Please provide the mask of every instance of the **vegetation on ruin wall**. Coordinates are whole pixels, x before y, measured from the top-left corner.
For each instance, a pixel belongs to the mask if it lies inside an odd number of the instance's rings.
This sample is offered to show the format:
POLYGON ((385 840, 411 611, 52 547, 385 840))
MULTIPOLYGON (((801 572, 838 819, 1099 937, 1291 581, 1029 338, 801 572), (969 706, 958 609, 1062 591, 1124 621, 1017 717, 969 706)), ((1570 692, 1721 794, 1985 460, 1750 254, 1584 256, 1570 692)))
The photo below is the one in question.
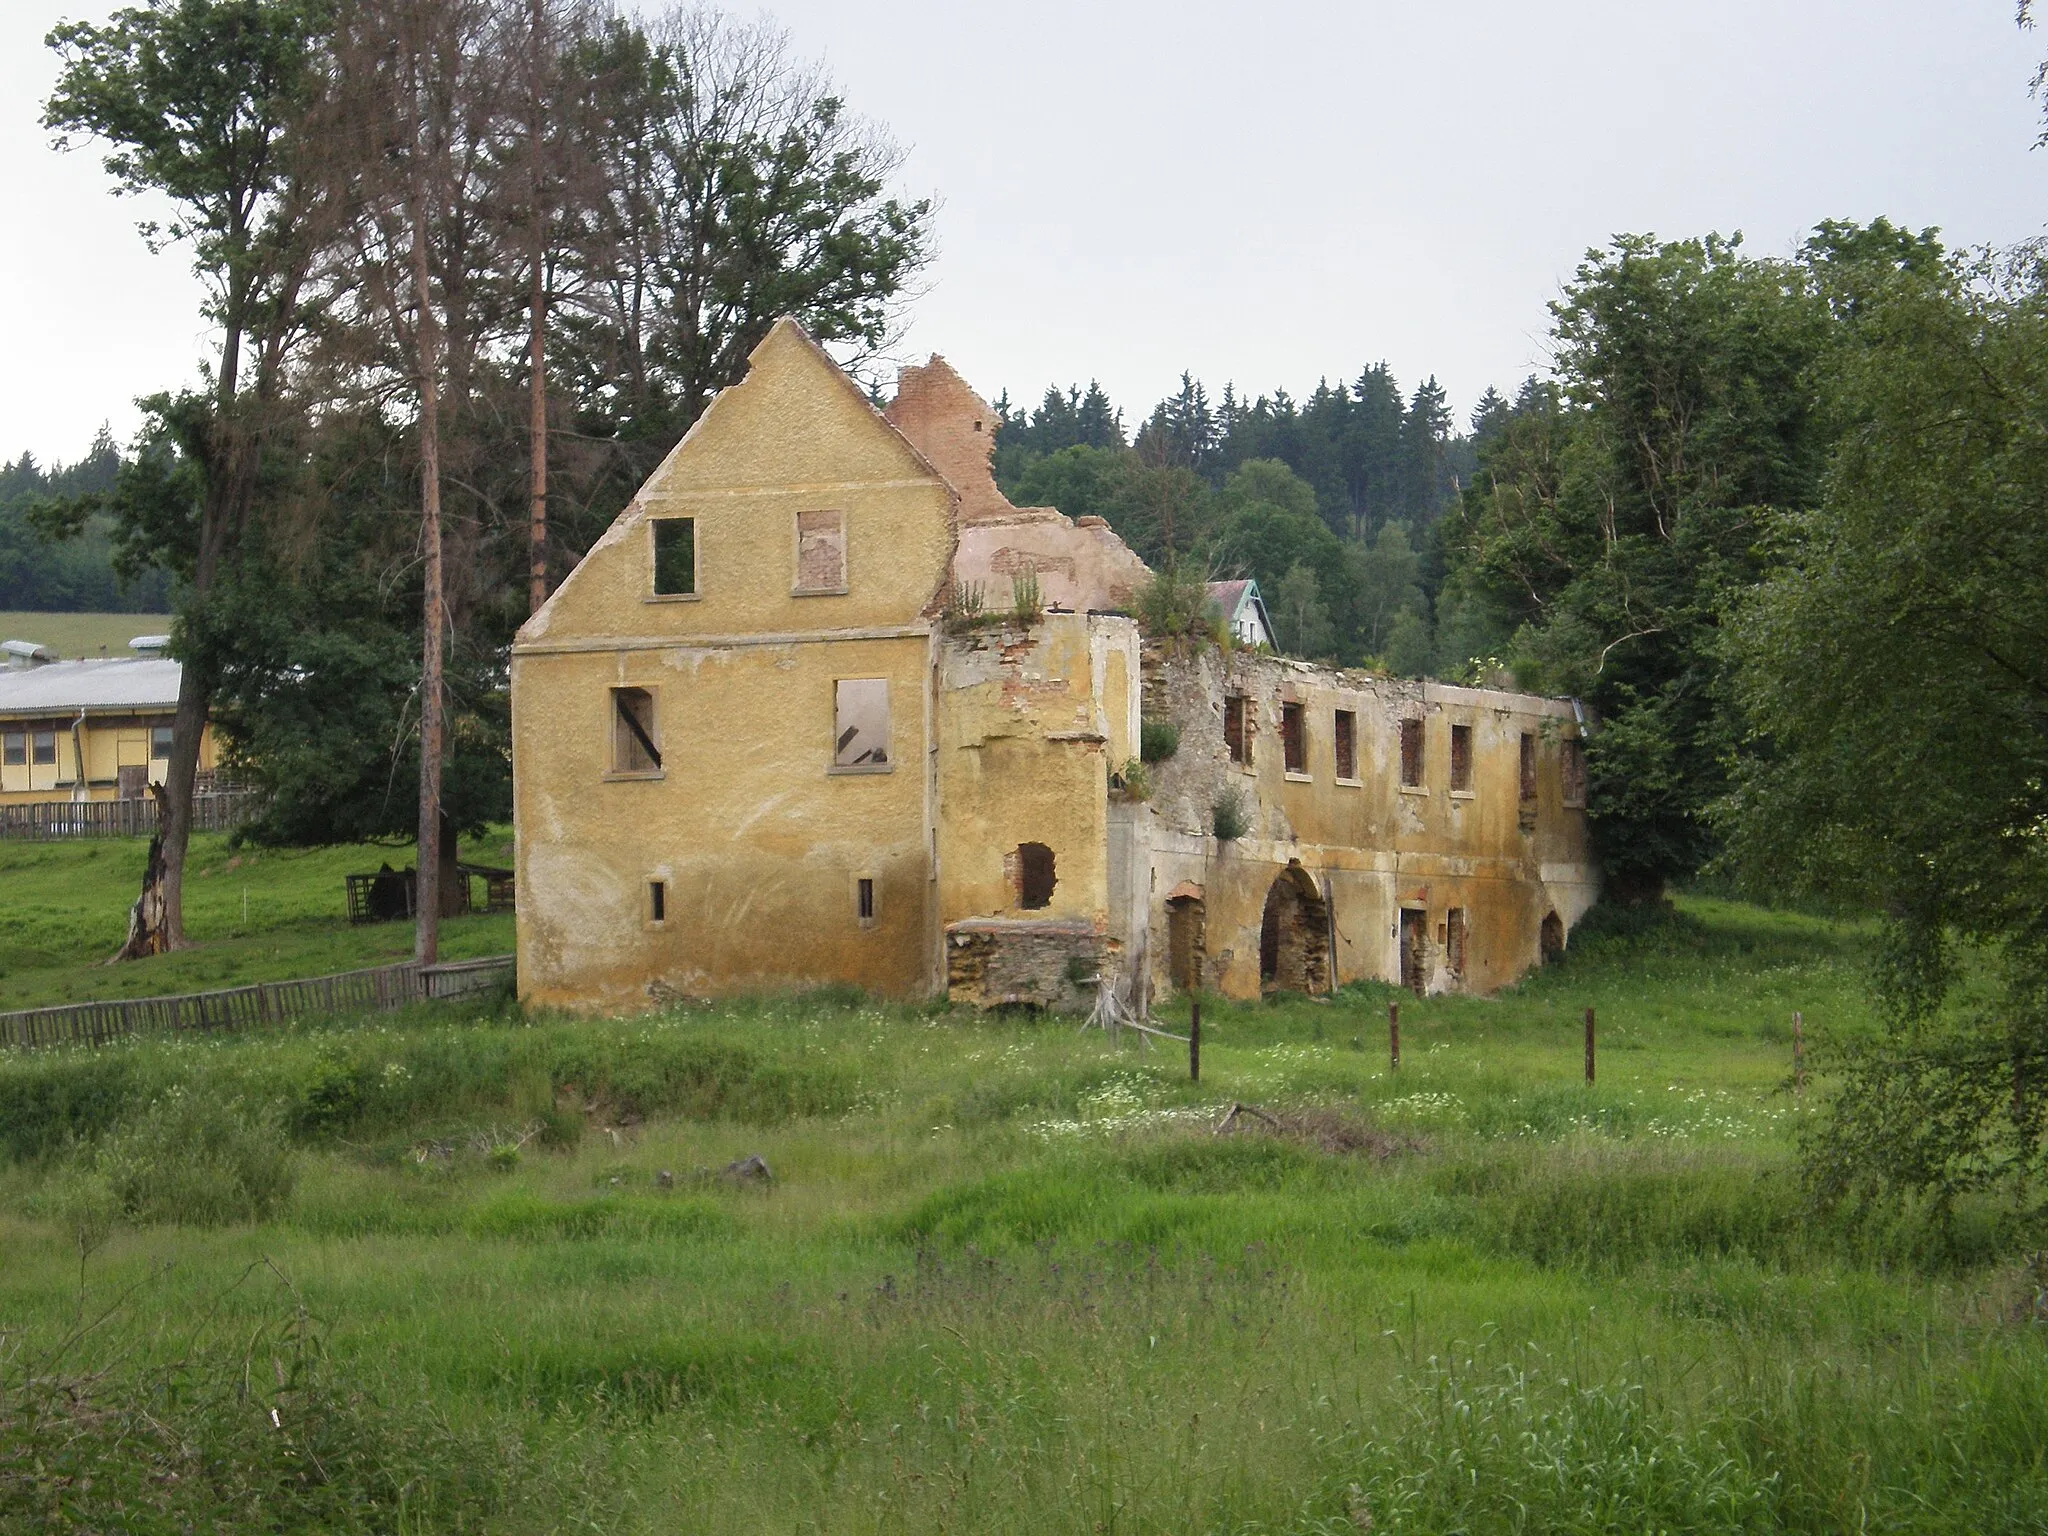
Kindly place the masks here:
POLYGON ((0 1530, 39 1529, 60 1504, 89 1526, 124 1499, 127 1530, 262 1517, 279 1529, 1523 1531, 2026 1530, 2048 1519, 2048 1379, 2039 1288, 1993 1206, 1964 1203, 1946 1231, 1905 1211, 1819 1214, 1806 1205, 1792 1149, 1832 1079, 1788 1093, 1792 1009, 1824 1040, 1867 1033, 1854 933, 1820 921, 1699 899, 1650 933, 1580 931, 1566 961, 1493 1003, 1352 988, 1332 1003, 1204 1008, 1203 1082, 1190 1086, 1181 1057, 1039 1021, 888 1008, 830 993, 603 1023, 442 1012, 220 1040, 148 1041, 0 1060, 0 1320, 0 1530), (1290 1133, 1209 1134, 1236 1100, 1280 1114, 1290 1133), (1599 1085, 1581 1083, 1581 1009, 1599 1010, 1599 1085), (774 1171, 765 1188, 709 1173, 751 1152, 774 1171), (1385 1004, 1402 1002, 1403 1068, 1386 1070, 1385 1004))
MULTIPOLYGON (((412 928, 407 922, 347 925, 344 875, 412 864, 412 849, 379 843, 310 849, 236 848, 227 834, 194 836, 185 905, 194 948, 112 967, 103 963, 121 944, 146 840, 98 839, 45 843, 0 841, 0 885, 8 893, 0 915, 0 1011, 104 999, 163 995, 330 973, 406 960, 412 953, 412 928)), ((450 961, 511 952, 514 942, 510 913, 453 918, 446 926, 441 954, 450 961)), ((512 864, 510 832, 498 828, 459 845, 462 860, 500 868, 512 864)))

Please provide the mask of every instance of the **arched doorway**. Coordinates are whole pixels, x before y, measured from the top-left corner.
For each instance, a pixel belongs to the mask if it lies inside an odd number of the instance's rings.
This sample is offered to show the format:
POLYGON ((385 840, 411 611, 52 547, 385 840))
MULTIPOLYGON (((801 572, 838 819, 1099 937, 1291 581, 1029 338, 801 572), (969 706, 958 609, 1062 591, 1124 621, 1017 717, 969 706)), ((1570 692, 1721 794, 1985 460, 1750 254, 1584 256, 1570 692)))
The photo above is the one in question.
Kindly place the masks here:
POLYGON ((1551 910, 1541 921, 1539 935, 1541 962, 1547 965, 1561 957, 1565 947, 1565 930, 1557 911, 1551 910))
POLYGON ((1292 863, 1275 878, 1266 898, 1261 930, 1260 971, 1262 988, 1319 994, 1329 991, 1329 941, 1328 908, 1307 872, 1297 863, 1292 863))

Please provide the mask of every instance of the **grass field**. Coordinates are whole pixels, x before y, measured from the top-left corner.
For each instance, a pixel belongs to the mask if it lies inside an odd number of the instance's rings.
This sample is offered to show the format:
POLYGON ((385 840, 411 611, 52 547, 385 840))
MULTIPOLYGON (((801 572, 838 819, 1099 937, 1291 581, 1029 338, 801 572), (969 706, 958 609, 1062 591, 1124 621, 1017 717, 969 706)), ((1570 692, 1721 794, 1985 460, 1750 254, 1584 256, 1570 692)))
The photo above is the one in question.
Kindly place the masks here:
POLYGON ((1577 935, 1569 959, 1495 1001, 1402 998, 1403 1067, 1387 1069, 1384 989, 1352 988, 1333 1002, 1205 1007, 1203 1082, 1190 1085, 1181 1053, 1077 1033, 1072 1022, 897 1008, 824 993, 601 1023, 479 1009, 0 1060, 0 1530, 47 1529, 55 1511, 100 1529, 1066 1532, 2038 1531, 2048 1526, 2048 1277, 1982 1208, 1944 1234, 1905 1215, 1816 1214, 1801 1199, 1794 1138, 1827 1086, 1789 1093, 1791 1010, 1822 1037, 1866 1029, 1855 930, 1703 899, 1648 934, 1577 935), (1599 1085, 1579 1080, 1584 1007, 1600 1016, 1599 1085), (1238 1101, 1279 1119, 1220 1136, 1211 1127, 1238 1101), (717 1173, 747 1154, 773 1170, 767 1183, 717 1173))
POLYGON ((59 613, 0 611, 0 639, 22 639, 42 644, 64 659, 133 655, 127 643, 136 636, 169 634, 171 623, 170 615, 115 613, 59 613))
MULTIPOLYGON (((369 846, 303 850, 233 849, 223 834, 194 836, 188 855, 184 913, 192 949, 111 967, 102 962, 120 947, 146 858, 145 839, 82 839, 48 843, 0 842, 0 1011, 104 998, 158 995, 341 971, 403 959, 412 953, 413 927, 405 922, 348 926, 343 875, 413 863, 411 848, 369 846)), ((442 955, 451 960, 508 952, 514 947, 510 914, 479 915, 448 920, 443 926, 442 955)), ((510 832, 496 832, 460 845, 463 859, 501 866, 511 863, 510 832)))

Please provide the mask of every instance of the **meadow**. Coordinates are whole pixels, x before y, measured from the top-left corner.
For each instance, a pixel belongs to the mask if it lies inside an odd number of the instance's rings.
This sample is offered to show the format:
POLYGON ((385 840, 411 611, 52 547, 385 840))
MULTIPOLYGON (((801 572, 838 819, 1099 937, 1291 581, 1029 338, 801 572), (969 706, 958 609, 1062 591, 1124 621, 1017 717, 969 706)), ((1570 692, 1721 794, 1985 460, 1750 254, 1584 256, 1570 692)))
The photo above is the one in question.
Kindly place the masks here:
POLYGON ((2048 1272, 1990 1206, 1939 1227, 1909 1211, 1816 1212, 1800 1187, 1796 1137, 1826 1097, 1825 1042, 1870 1028, 1855 927, 1695 898, 1663 924, 1581 929, 1566 960, 1495 999, 1425 999, 1357 986, 1329 1001, 1205 1006, 1202 1081, 1190 1083, 1184 1052, 1077 1031, 1074 1020, 892 1006, 827 991, 593 1022, 522 1013, 506 1000, 365 1020, 307 1020, 268 1033, 0 1057, 0 1529, 505 1531, 1236 1532, 2038 1531, 2048 1526, 2048 1272), (1823 1046, 1808 1092, 1791 1091, 1791 1012, 1823 1046), (1598 1084, 1581 1081, 1581 1015, 1599 1014, 1598 1084), (1400 1000, 1404 1056, 1389 1069, 1385 1007, 1400 1000), (756 1156, 769 1178, 725 1172, 756 1156))
POLYGON ((0 611, 0 639, 23 639, 44 645, 62 659, 132 656, 128 642, 137 636, 170 634, 172 616, 161 614, 0 611))
MULTIPOLYGON (((409 922, 347 925, 344 875, 413 864, 411 846, 367 845, 304 849, 237 847, 227 834, 199 834, 190 841, 185 889, 186 927, 194 948, 113 966, 103 963, 120 948, 146 861, 147 839, 80 839, 41 843, 0 840, 0 1011, 102 999, 162 995, 337 972, 410 958, 414 934, 409 922)), ((447 920, 442 927, 442 956, 452 961, 512 951, 512 915, 480 913, 447 920)), ((500 867, 511 864, 511 833, 500 828, 459 844, 462 860, 500 867)))

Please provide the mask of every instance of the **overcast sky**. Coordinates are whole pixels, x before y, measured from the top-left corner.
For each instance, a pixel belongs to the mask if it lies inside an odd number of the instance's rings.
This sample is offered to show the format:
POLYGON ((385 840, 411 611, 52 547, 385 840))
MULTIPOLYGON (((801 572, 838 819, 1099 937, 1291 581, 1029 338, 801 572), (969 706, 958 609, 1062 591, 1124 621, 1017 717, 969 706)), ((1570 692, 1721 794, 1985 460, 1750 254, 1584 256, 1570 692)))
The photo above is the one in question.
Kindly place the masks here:
MULTIPOLYGON (((1545 361, 1546 308, 1587 247, 1619 231, 1743 231, 1752 250, 1781 254, 1825 216, 1941 226, 1953 243, 2013 243, 2048 225, 2048 151, 2030 151, 2041 120, 2024 87, 2048 34, 2017 31, 2010 0, 1736 0, 1676 5, 1647 0, 1472 1, 1456 6, 1332 0, 1013 0, 1001 6, 946 0, 784 0, 772 10, 802 53, 824 58, 854 109, 885 124, 907 149, 903 189, 940 198, 937 258, 913 310, 904 355, 941 351, 985 394, 1035 399, 1048 382, 1100 380, 1133 422, 1189 368, 1212 387, 1297 393, 1385 358, 1405 387, 1434 372, 1462 416, 1488 383, 1507 389, 1545 361)), ((191 378, 207 343, 183 255, 150 256, 133 230, 137 205, 111 197, 95 152, 54 153, 36 122, 53 68, 40 39, 55 20, 112 10, 85 0, 0 0, 0 415, 0 454, 75 458, 102 420, 133 430, 133 396, 191 378)))

